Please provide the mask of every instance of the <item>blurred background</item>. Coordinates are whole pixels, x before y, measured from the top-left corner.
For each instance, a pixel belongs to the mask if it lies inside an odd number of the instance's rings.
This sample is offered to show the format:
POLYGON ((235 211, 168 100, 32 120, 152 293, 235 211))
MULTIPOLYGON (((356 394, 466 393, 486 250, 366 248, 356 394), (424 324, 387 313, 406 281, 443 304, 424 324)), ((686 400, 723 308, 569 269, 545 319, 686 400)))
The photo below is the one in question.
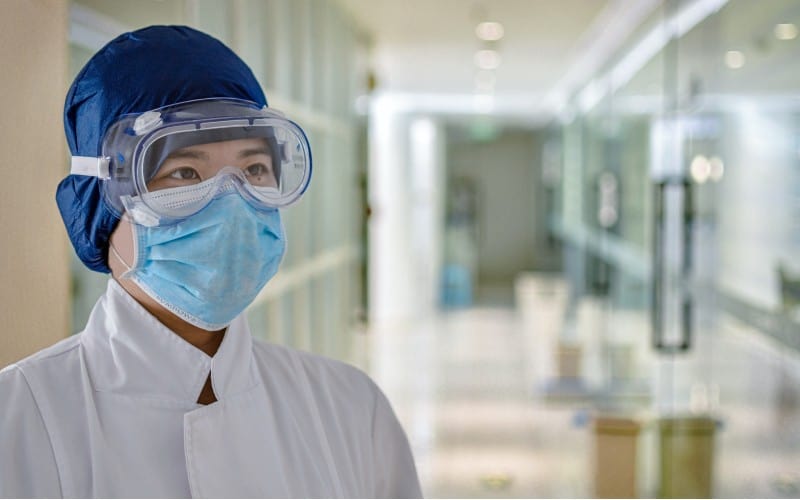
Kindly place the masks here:
POLYGON ((53 200, 56 183, 69 172, 60 115, 67 86, 91 55, 117 34, 151 24, 188 24, 220 38, 245 59, 264 86, 271 106, 287 113, 307 131, 314 152, 315 176, 306 198, 283 213, 290 246, 282 267, 248 311, 253 333, 260 338, 341 359, 367 370, 388 395, 410 439, 426 497, 800 497, 800 2, 794 0, 224 0, 6 0, 0 20, 0 165, 6 181, 0 187, 1 367, 81 330, 108 277, 85 270, 71 250, 53 200))

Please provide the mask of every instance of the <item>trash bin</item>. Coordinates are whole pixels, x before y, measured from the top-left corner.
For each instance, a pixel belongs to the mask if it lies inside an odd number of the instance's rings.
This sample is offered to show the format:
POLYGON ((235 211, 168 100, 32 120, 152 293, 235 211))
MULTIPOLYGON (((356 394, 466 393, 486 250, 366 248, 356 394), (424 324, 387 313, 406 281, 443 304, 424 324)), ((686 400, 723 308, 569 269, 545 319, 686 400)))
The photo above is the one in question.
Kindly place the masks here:
POLYGON ((641 428, 641 424, 634 418, 619 416, 595 416, 593 423, 594 439, 594 498, 637 498, 637 457, 638 439, 641 428))
POLYGON ((660 490, 658 495, 662 498, 711 498, 713 479, 713 454, 716 419, 706 416, 660 418, 659 422, 660 490))

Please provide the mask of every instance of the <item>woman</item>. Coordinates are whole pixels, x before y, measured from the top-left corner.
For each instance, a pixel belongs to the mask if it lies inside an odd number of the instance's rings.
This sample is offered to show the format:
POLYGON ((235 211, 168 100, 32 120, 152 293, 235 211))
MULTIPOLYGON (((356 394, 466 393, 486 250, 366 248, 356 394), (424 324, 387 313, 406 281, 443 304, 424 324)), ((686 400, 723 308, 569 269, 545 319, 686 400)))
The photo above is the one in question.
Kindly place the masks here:
POLYGON ((100 50, 79 73, 66 98, 65 129, 72 156, 72 172, 58 187, 57 201, 75 251, 90 269, 111 273, 107 291, 95 306, 84 331, 0 371, 0 497, 413 497, 421 494, 407 440, 384 395, 363 373, 342 363, 252 340, 243 312, 275 272, 285 249, 279 210, 301 197, 312 176, 310 149, 302 128, 266 106, 266 100, 251 70, 221 42, 188 27, 155 26, 122 35, 100 50))

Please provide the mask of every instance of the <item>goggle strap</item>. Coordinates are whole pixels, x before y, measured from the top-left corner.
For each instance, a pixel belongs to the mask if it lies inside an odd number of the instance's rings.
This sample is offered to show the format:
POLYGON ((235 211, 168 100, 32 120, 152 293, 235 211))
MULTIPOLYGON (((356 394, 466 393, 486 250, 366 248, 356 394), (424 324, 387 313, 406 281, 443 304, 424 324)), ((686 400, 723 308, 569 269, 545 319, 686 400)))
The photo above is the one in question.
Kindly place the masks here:
POLYGON ((110 163, 110 158, 106 157, 71 156, 71 167, 70 174, 73 175, 94 176, 100 179, 110 179, 110 171, 109 167, 110 163))

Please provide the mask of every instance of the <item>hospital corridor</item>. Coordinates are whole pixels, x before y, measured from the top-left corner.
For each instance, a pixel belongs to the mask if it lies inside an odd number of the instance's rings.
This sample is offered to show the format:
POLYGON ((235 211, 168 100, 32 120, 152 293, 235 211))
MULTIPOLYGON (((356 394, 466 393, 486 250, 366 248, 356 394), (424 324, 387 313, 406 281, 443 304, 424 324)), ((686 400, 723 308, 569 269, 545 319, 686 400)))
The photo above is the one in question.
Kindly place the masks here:
MULTIPOLYGON (((604 469, 613 481, 620 481, 618 463, 597 469, 597 433, 592 421, 599 412, 639 419, 636 490, 640 496, 659 497, 658 429, 643 385, 620 389, 615 396, 604 391, 593 394, 576 394, 572 387, 559 394, 548 394, 531 386, 533 340, 511 307, 492 305, 450 314, 417 328, 412 335, 386 332, 375 339, 380 353, 373 358, 381 368, 374 375, 396 406, 410 438, 426 494, 433 497, 488 498, 586 498, 599 496, 597 471, 604 469), (407 373, 423 374, 412 379, 407 373)), ((797 400, 788 400, 795 387, 786 386, 792 363, 768 343, 748 338, 753 333, 732 325, 720 335, 711 363, 699 370, 713 370, 719 381, 711 384, 691 383, 691 415, 715 414, 714 473, 714 497, 792 498, 797 496, 797 423, 791 421, 797 400), (731 400, 722 411, 720 397, 731 400)), ((602 460, 625 460, 623 443, 602 460)), ((684 470, 684 474, 699 474, 698 470, 684 470)))
MULTIPOLYGON (((126 410, 121 418, 160 446, 175 440, 175 463, 176 478, 152 480, 176 489, 136 490, 142 481, 114 479, 126 462, 95 470, 86 490, 63 473, 80 469, 84 455, 52 450, 63 496, 285 496, 415 496, 414 471, 427 498, 800 498, 800 0, 51 0, 8 0, 0 4, 0 88, 2 92, 0 214, 0 323, 0 434, 31 431, 14 423, 18 401, 33 400, 44 429, 67 424, 39 394, 97 394, 98 419, 114 404, 101 399, 123 385, 174 413, 168 439, 126 410), (40 351, 55 344, 96 346, 109 335, 108 367, 147 352, 144 325, 128 340, 114 322, 122 296, 161 332, 173 331, 206 354, 166 341, 140 381, 134 371, 93 368, 78 372, 94 391, 34 380, 31 367, 59 351, 40 351), (240 418, 224 411, 236 397, 237 370, 249 365, 230 353, 251 348, 263 381, 270 432, 261 433, 259 413, 240 418), (197 480, 192 468, 214 463, 191 455, 191 428, 244 443, 244 455, 228 442, 218 461, 236 486, 256 479, 252 490, 197 480), (208 180, 183 164, 224 155, 217 146, 248 144, 251 148, 223 159, 208 180), (192 400, 177 404, 142 386, 149 376, 158 390, 190 386, 192 400), (3 386, 16 369, 31 386, 23 395, 3 386), (227 227, 204 251, 198 234, 208 226, 227 227), (260 171, 231 165, 249 155, 267 155, 260 171), (159 254, 169 237, 181 243, 184 254, 159 254), (125 245, 120 243, 118 220, 133 227, 125 245), (241 236, 250 222, 260 225, 258 240, 241 236), (356 416, 366 400, 375 405, 363 422, 356 416), (190 382, 176 375, 184 362, 194 374, 190 382), (192 303, 205 285, 211 302, 192 303), (184 166, 168 175, 164 166, 179 160, 184 166), (209 337, 179 334, 186 325, 209 337)), ((20 491, 3 483, 24 467, 0 452, 0 497, 20 491)), ((86 446, 112 446, 96 436, 115 426, 102 422, 86 446)), ((130 463, 148 464, 149 443, 130 463)), ((16 446, 35 446, 35 439, 18 437, 16 446)))

